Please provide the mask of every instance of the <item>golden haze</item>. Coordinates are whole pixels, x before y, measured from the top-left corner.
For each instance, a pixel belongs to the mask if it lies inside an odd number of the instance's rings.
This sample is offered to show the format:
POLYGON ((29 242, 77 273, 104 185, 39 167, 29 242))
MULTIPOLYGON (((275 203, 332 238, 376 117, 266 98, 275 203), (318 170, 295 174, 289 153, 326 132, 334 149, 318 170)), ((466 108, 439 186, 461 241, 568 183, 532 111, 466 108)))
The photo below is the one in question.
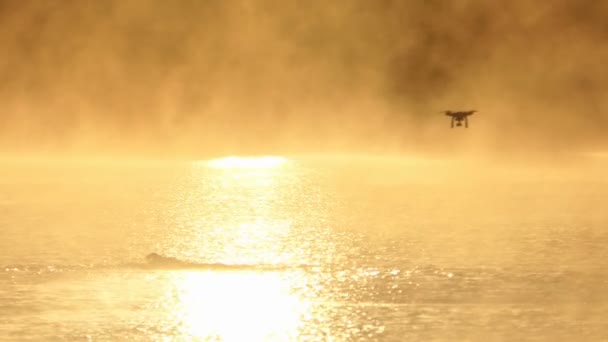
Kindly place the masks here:
POLYGON ((2 47, 0 95, 1 108, 0 141, 3 155, 124 156, 199 158, 236 154, 335 153, 361 152, 378 153, 444 153, 541 155, 605 149, 608 70, 602 61, 608 60, 606 43, 608 6, 605 2, 582 3, 563 0, 542 4, 519 0, 499 4, 477 1, 451 3, 407 1, 374 2, 359 0, 345 2, 305 1, 180 1, 140 0, 128 1, 28 2, 9 0, 0 3, 0 43, 2 47), (479 109, 468 131, 449 131, 440 111, 448 109, 479 109))

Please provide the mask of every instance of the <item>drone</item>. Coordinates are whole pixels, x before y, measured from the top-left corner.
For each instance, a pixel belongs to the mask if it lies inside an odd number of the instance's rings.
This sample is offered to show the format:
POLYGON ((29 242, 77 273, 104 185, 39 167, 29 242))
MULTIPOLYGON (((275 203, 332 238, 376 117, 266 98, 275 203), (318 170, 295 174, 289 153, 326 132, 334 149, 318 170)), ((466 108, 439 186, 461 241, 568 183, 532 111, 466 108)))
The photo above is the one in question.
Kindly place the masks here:
POLYGON ((462 126, 462 121, 464 121, 464 127, 468 129, 468 118, 466 118, 476 112, 476 110, 471 110, 469 111, 444 111, 445 115, 450 116, 451 116, 451 128, 454 128, 454 123, 456 120, 456 126, 462 126))

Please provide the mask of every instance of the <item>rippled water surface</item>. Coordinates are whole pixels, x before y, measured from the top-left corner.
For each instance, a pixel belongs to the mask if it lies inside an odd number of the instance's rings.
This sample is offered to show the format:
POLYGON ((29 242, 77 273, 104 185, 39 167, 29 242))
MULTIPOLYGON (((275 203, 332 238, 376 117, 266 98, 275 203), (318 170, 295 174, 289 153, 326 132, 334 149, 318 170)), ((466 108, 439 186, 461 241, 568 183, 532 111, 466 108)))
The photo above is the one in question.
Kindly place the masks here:
POLYGON ((532 173, 494 169, 491 175, 439 162, 293 159, 271 158, 244 159, 234 158, 212 162, 119 164, 91 163, 52 164, 28 163, 4 165, 0 181, 0 340, 64 340, 337 341, 423 341, 608 340, 608 210, 608 184, 599 174, 570 176, 541 169, 532 173), (153 251, 172 261, 148 263, 144 257, 153 251))

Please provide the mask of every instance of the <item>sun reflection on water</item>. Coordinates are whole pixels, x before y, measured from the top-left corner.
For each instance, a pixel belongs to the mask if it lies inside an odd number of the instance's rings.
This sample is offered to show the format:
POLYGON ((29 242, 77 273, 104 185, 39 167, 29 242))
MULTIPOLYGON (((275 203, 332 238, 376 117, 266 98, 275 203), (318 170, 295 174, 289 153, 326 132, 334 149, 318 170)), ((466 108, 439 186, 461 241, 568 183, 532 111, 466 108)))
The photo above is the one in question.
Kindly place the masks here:
POLYGON ((172 314, 174 321, 179 321, 181 334, 196 339, 230 341, 283 341, 295 339, 302 324, 302 320, 307 314, 310 306, 291 290, 290 283, 284 274, 268 272, 264 273, 250 272, 181 272, 175 274, 173 281, 174 291, 170 291, 167 295, 173 303, 172 314))
POLYGON ((242 169, 275 168, 284 164, 288 161, 286 158, 278 156, 245 157, 230 156, 228 157, 214 159, 207 162, 206 165, 214 168, 229 169, 242 169))
MULTIPOLYGON (((285 157, 228 157, 197 164, 191 180, 193 186, 184 189, 191 194, 188 200, 178 204, 184 214, 180 219, 185 221, 184 226, 195 227, 188 236, 188 242, 171 251, 172 255, 192 255, 198 251, 205 255, 201 262, 267 267, 271 264, 289 265, 287 246, 290 242, 287 236, 293 224, 281 211, 280 188, 283 184, 285 157), (208 212, 199 216, 196 212, 208 212)), ((162 299, 168 311, 169 319, 179 330, 178 335, 197 340, 248 341, 285 341, 297 339, 305 317, 309 316, 310 303, 294 291, 306 280, 289 271, 247 270, 230 272, 203 271, 199 272, 175 272, 170 275, 170 285, 162 299)))

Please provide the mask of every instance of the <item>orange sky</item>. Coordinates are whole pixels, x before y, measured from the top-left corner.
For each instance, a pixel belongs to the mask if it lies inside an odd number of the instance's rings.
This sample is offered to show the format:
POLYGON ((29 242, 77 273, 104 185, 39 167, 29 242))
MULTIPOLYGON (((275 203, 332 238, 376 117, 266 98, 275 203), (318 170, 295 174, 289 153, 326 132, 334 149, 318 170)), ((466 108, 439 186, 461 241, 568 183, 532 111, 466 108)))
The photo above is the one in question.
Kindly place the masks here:
POLYGON ((474 151, 535 150, 546 152, 601 149, 606 145, 608 72, 604 62, 608 59, 608 2, 586 3, 562 0, 544 3, 519 0, 499 4, 485 1, 344 1, 201 1, 121 0, 50 2, 9 0, 0 2, 0 46, 1 151, 5 153, 51 153, 202 154, 306 151, 413 150, 420 152, 449 151, 460 145, 474 151), (449 122, 440 112, 447 109, 478 109, 468 130, 449 130, 449 122))

